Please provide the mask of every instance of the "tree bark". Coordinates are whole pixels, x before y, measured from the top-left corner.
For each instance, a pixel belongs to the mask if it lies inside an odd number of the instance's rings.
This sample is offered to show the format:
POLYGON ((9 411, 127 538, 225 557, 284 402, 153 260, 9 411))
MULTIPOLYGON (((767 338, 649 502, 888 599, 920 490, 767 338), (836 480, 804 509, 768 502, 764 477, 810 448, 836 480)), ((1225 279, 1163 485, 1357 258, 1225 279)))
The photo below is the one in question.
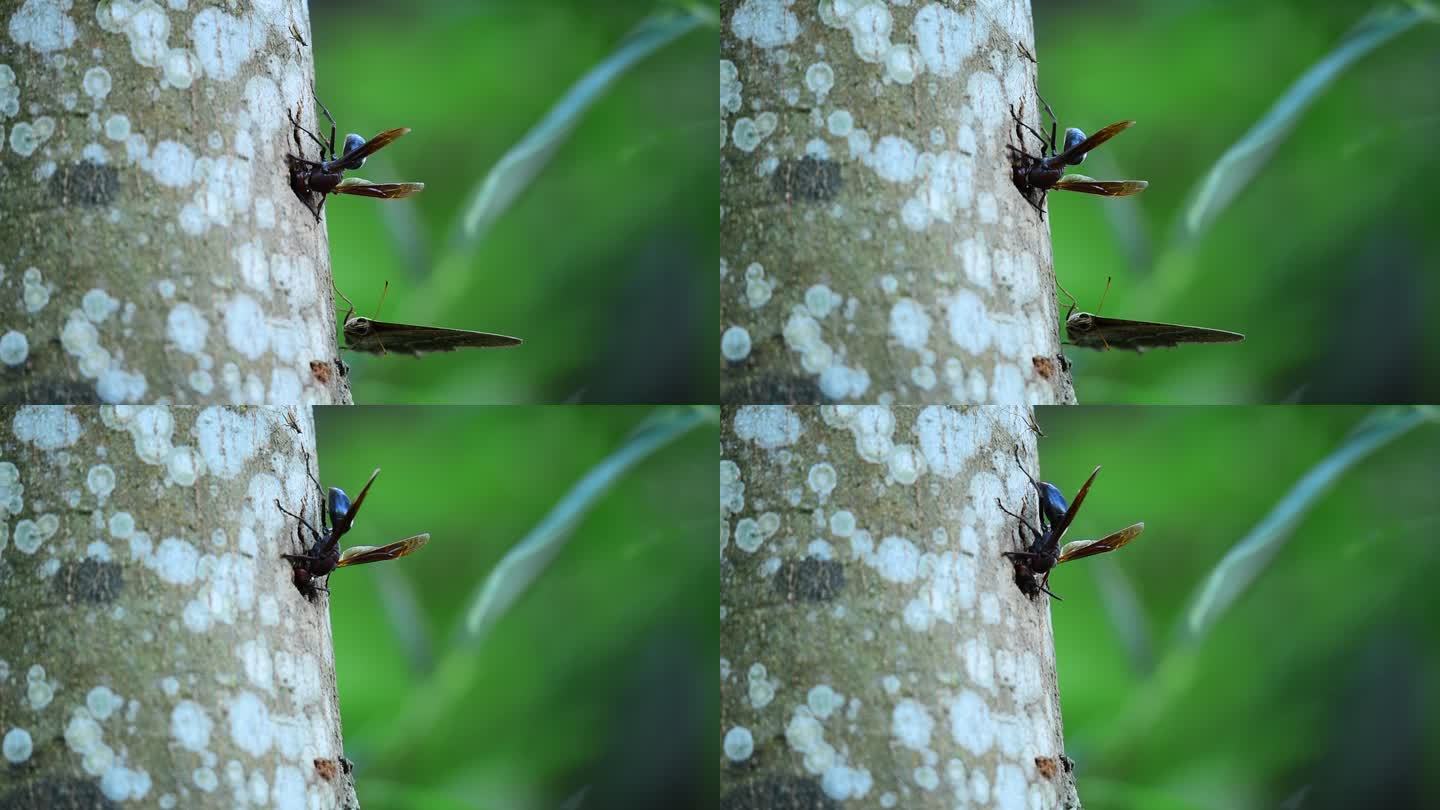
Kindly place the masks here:
MULTIPOLYGON (((254 4, 209 3, 165 4, 147 0, 106 0, 97 4, 28 0, 5 3, 0 17, 0 289, 0 403, 332 404, 349 402, 348 386, 338 366, 326 232, 290 189, 285 154, 297 150, 287 110, 314 132, 313 72, 306 7, 300 0, 254 4)), ((304 156, 316 158, 317 148, 306 140, 304 156)))
POLYGON ((0 408, 0 528, 0 683, 0 729, 6 761, 0 807, 110 807, 131 799, 148 807, 227 808, 247 806, 357 808, 341 742, 329 616, 325 600, 308 602, 291 583, 291 568, 280 556, 297 548, 294 522, 276 510, 275 499, 314 518, 317 496, 304 467, 313 456, 314 432, 308 409, 24 406, 0 408))
POLYGON ((1079 807, 1063 744, 1048 603, 1024 598, 1001 551, 1017 549, 1015 522, 998 509, 997 498, 1014 510, 1027 497, 1032 521, 1035 498, 1012 453, 1033 467, 1035 454, 1027 408, 745 406, 724 409, 721 442, 721 719, 724 748, 721 788, 724 808, 876 807, 1079 807))
POLYGON ((721 39, 721 265, 722 400, 728 403, 817 403, 830 401, 1031 404, 1072 403, 1075 396, 1060 351, 1048 228, 1012 183, 1008 144, 1016 144, 1011 104, 1037 127, 1031 19, 1025 0, 994 0, 957 9, 934 2, 910 5, 863 2, 782 3, 777 0, 724 0, 721 39))

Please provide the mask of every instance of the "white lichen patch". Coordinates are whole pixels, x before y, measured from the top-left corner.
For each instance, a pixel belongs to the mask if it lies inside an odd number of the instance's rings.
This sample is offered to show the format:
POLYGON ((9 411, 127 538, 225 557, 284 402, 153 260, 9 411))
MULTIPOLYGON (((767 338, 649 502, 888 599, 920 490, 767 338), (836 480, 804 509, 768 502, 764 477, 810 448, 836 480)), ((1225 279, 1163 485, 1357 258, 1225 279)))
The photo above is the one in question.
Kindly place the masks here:
POLYGON ((799 19, 790 9, 795 0, 745 0, 731 16, 730 21, 732 33, 741 40, 748 41, 760 48, 773 48, 790 44, 798 38, 801 30, 799 19))
POLYGON ((766 449, 775 449, 795 444, 802 432, 801 420, 789 407, 781 405, 749 405, 739 408, 735 413, 733 425, 737 436, 744 440, 752 442, 766 449))
POLYGON ((98 464, 91 467, 87 474, 86 480, 87 488, 102 503, 107 499, 115 487, 116 475, 114 469, 108 464, 98 464))
POLYGON ((72 0, 25 0, 22 6, 9 18, 8 27, 9 36, 17 45, 27 46, 40 53, 45 54, 70 48, 76 40, 77 30, 75 22, 68 14, 73 4, 72 0))
MULTIPOLYGON (((751 350, 751 339, 749 333, 743 326, 731 326, 722 334, 721 341, 722 356, 729 362, 741 362, 748 356, 751 350)), ((0 341, 0 359, 3 359, 3 341, 0 341)))
POLYGON ((754 749, 753 737, 749 729, 742 726, 734 726, 725 735, 723 747, 726 756, 730 761, 739 762, 749 759, 754 749))
POLYGON ((72 446, 78 441, 81 435, 80 422, 68 406, 37 406, 22 406, 16 413, 12 421, 12 428, 17 439, 42 450, 55 450, 72 446))
POLYGON ((182 700, 171 710, 170 736, 181 747, 189 751, 200 752, 208 748, 213 725, 204 708, 199 704, 189 700, 182 700))
POLYGON ((112 82, 109 71, 102 66, 96 66, 88 69, 84 74, 81 85, 83 90, 93 101, 97 106, 103 103, 111 90, 112 82))
POLYGON ((7 731, 0 746, 0 750, 7 762, 13 765, 21 764, 28 760, 33 750, 33 743, 29 730, 15 726, 7 731))
POLYGON ((14 330, 10 330, 0 337, 0 363, 13 367, 22 365, 28 357, 28 340, 25 334, 14 330))

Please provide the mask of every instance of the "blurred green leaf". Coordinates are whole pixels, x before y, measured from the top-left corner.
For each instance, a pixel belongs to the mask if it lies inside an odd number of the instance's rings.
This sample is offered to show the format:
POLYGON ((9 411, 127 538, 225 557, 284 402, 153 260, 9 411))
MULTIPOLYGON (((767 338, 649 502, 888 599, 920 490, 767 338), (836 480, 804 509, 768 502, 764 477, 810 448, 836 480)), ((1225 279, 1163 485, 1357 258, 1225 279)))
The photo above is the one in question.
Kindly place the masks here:
POLYGON ((519 543, 502 558, 478 590, 467 613, 464 632, 472 641, 477 639, 519 598, 563 547, 571 532, 592 506, 633 466, 694 427, 710 421, 708 410, 690 407, 660 409, 651 413, 635 430, 624 445, 592 468, 519 543))
POLYGON ((1182 240, 1193 239, 1206 229, 1249 183, 1293 128, 1302 114, 1344 69, 1363 56, 1421 21, 1437 19, 1433 7, 1417 4, 1408 7, 1386 6, 1370 13, 1325 57, 1299 78, 1252 128, 1220 158, 1192 193, 1184 212, 1182 240))
POLYGON ((664 12, 647 17, 613 54, 592 69, 573 85, 526 136, 503 156, 473 191, 451 248, 456 253, 470 250, 539 172, 575 126, 584 112, 599 98, 612 83, 643 58, 705 22, 701 9, 687 9, 684 13, 664 12))
POLYGON ((1259 524, 1231 548, 1210 574, 1187 612, 1187 631, 1191 641, 1200 638, 1266 568, 1288 538, 1292 530, 1343 473, 1376 450, 1430 418, 1428 413, 1415 408, 1383 409, 1372 413, 1338 448, 1308 471, 1259 524))

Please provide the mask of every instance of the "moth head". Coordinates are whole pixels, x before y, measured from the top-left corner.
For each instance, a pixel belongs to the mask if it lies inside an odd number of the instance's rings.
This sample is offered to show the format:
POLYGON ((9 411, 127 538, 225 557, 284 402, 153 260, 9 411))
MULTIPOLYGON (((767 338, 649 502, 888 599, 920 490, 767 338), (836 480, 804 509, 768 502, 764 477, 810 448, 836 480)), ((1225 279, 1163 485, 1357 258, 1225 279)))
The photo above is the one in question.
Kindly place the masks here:
POLYGON ((353 317, 346 321, 343 329, 348 333, 359 335, 368 335, 372 330, 372 323, 371 319, 363 317, 353 317))

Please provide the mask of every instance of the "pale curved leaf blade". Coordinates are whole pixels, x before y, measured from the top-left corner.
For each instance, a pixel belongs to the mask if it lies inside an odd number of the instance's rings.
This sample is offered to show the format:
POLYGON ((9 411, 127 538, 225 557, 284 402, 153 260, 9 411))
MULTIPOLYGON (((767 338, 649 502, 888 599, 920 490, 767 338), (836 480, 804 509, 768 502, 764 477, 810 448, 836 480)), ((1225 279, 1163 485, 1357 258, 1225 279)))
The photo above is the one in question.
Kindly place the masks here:
POLYGON ((642 59, 706 21, 704 15, 695 9, 681 13, 667 13, 652 15, 609 56, 578 80, 525 136, 503 156, 472 192, 456 240, 464 244, 473 245, 531 182, 576 125, 585 111, 624 73, 642 59))
POLYGON ((1386 444, 1433 417, 1425 411, 1417 408, 1377 410, 1343 441, 1340 446, 1311 468, 1252 530, 1232 547, 1210 573, 1187 611, 1186 629, 1192 639, 1201 637, 1263 572, 1311 508, 1349 468, 1386 444))
POLYGON ((1333 50, 1296 80, 1261 119, 1237 142, 1226 151, 1192 192, 1184 210, 1182 236, 1187 239, 1195 237, 1208 228, 1250 182, 1297 123, 1301 115, 1346 68, 1376 48, 1420 22, 1437 18, 1434 9, 1416 4, 1412 6, 1385 6, 1370 13, 1340 41, 1333 50))
POLYGON ((564 546, 574 528, 602 496, 635 465, 693 428, 710 421, 708 411, 693 408, 675 409, 666 408, 652 413, 620 447, 593 467, 569 490, 540 522, 502 558, 472 597, 464 625, 464 634, 472 641, 479 638, 534 582, 564 546))

